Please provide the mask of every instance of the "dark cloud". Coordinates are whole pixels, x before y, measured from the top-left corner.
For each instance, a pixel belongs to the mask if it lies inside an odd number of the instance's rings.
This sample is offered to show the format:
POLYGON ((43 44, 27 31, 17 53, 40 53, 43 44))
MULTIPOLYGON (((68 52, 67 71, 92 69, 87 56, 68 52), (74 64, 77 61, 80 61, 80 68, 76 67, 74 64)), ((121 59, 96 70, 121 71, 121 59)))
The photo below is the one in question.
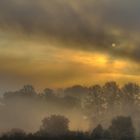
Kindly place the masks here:
POLYGON ((128 58, 140 62, 140 52, 139 45, 139 41, 135 42, 134 40, 135 36, 135 32, 139 32, 138 28, 140 21, 139 15, 140 11, 140 2, 137 0, 132 1, 126 0, 123 1, 119 0, 103 0, 99 1, 93 0, 81 1, 77 0, 76 2, 72 0, 71 2, 67 1, 59 0, 25 0, 0 0, 0 22, 1 28, 9 29, 15 32, 21 31, 25 34, 31 36, 37 35, 42 37, 46 39, 48 38, 52 38, 59 42, 63 42, 67 48, 71 45, 67 44, 75 44, 70 46, 72 47, 78 49, 90 50, 101 51, 109 54, 114 56, 128 58), (117 35, 109 30, 110 28, 119 30, 122 34, 117 35), (111 44, 115 42, 119 46, 120 44, 120 48, 114 49, 111 44), (125 42, 130 42, 131 51, 129 50, 129 46, 125 46, 125 42))
POLYGON ((140 1, 138 0, 128 1, 130 0, 122 0, 124 1, 118 0, 108 0, 108 2, 103 8, 102 17, 104 21, 105 19, 105 21, 110 23, 111 24, 122 27, 124 29, 128 29, 128 30, 132 29, 135 30, 139 30, 139 27, 138 29, 140 22, 140 14, 139 16, 140 10, 140 1))

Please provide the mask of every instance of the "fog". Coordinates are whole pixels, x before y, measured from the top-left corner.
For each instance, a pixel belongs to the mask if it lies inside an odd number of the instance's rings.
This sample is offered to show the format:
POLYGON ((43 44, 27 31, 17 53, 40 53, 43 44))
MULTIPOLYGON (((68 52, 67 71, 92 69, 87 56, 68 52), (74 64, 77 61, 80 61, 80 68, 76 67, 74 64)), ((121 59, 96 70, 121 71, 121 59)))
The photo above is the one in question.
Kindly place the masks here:
POLYGON ((138 134, 140 131, 140 118, 139 120, 140 111, 139 107, 140 103, 140 89, 138 84, 132 83, 128 83, 121 87, 115 82, 107 82, 102 86, 98 85, 94 85, 90 87, 86 87, 78 85, 60 90, 54 90, 47 88, 41 93, 37 93, 33 87, 34 86, 27 85, 17 91, 5 93, 1 99, 0 108, 0 131, 1 133, 9 131, 14 128, 19 128, 27 132, 37 132, 40 128, 42 120, 46 117, 48 117, 54 114, 64 116, 69 119, 70 123, 69 124, 69 129, 73 131, 87 131, 89 132, 99 124, 102 124, 103 128, 108 128, 111 123, 112 119, 117 116, 131 116, 131 117, 138 134))
MULTIPOLYGON (((68 103, 65 101, 63 101, 63 97, 48 97, 48 99, 46 99, 45 95, 38 94, 35 96, 31 96, 31 97, 27 95, 27 97, 23 95, 22 97, 22 95, 11 97, 10 98, 4 97, 1 99, 0 110, 0 115, 1 113, 0 120, 0 131, 3 132, 8 131, 13 128, 19 128, 24 130, 28 132, 34 132, 38 130, 41 124, 41 121, 44 117, 49 116, 53 114, 60 114, 65 116, 71 121, 70 125, 70 129, 75 130, 85 130, 89 127, 87 127, 88 122, 84 120, 84 115, 80 107, 80 103, 75 103, 76 105, 77 106, 71 105, 73 103, 68 103)), ((12 94, 14 93, 9 93, 9 95, 12 94)))

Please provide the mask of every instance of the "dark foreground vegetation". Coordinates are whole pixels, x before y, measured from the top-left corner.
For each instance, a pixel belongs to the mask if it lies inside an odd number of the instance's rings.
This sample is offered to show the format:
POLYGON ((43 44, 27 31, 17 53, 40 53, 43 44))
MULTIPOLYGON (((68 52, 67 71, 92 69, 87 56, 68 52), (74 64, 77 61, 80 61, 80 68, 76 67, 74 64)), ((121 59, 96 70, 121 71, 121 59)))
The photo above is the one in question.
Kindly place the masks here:
POLYGON ((85 87, 80 85, 76 85, 65 89, 52 90, 54 89, 47 88, 41 93, 36 92, 33 86, 29 85, 24 86, 22 89, 12 92, 6 92, 0 101, 0 129, 7 131, 2 133, 0 139, 15 140, 27 140, 41 139, 56 140, 117 140, 134 140, 140 136, 140 86, 134 83, 130 83, 120 86, 115 82, 107 82, 102 86, 98 85, 94 85, 90 87, 85 87), (85 122, 89 122, 89 129, 85 131, 80 130, 78 131, 72 131, 69 124, 79 121, 79 119, 81 123, 85 122), (42 123, 39 122, 42 120, 42 123))
POLYGON ((70 131, 68 126, 69 120, 63 116, 55 115, 53 115, 49 117, 44 119, 40 128, 40 130, 35 133, 29 134, 27 134, 23 131, 19 129, 14 129, 2 135, 0 139, 11 140, 35 140, 33 139, 42 140, 46 139, 51 140, 135 140, 135 130, 133 126, 132 121, 130 117, 126 117, 120 116, 113 119, 109 128, 105 129, 103 129, 102 125, 99 125, 90 132, 75 132, 70 131))

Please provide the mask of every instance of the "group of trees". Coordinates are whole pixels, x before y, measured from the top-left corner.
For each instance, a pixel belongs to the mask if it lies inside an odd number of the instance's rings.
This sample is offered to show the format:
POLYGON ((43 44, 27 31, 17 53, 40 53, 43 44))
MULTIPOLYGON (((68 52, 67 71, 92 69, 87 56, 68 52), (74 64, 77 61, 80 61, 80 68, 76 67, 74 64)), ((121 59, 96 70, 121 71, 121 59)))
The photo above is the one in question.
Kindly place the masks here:
POLYGON ((105 129, 100 124, 90 132, 82 132, 70 131, 69 128, 69 121, 66 117, 59 115, 54 115, 47 117, 42 120, 42 124, 38 132, 36 132, 33 134, 27 134, 23 131, 19 129, 13 129, 9 132, 2 135, 0 139, 11 139, 16 140, 16 139, 20 140, 27 139, 33 140, 31 139, 48 139, 48 140, 52 139, 56 140, 56 139, 60 140, 65 139, 71 140, 69 139, 78 140, 135 140, 135 130, 132 122, 131 117, 129 117, 119 116, 113 119, 109 128, 105 129))
POLYGON ((129 110, 129 106, 133 107, 134 106, 139 106, 140 104, 140 87, 138 84, 132 83, 125 84, 125 85, 121 87, 115 82, 107 82, 102 86, 98 85, 94 85, 90 87, 85 87, 78 85, 77 85, 63 89, 55 90, 49 88, 43 89, 45 90, 41 93, 37 93, 32 85, 26 85, 21 89, 17 91, 13 92, 7 92, 3 95, 5 100, 14 98, 19 97, 23 98, 24 97, 40 99, 44 99, 50 101, 61 102, 70 103, 75 105, 76 103, 80 104, 83 108, 89 109, 91 108, 96 110, 96 114, 100 114, 103 110, 110 109, 114 110, 115 106, 119 107, 119 105, 122 110, 124 106, 126 111, 128 108, 129 110))
POLYGON ((36 100, 38 100, 49 103, 66 108, 66 109, 71 108, 77 108, 83 112, 87 119, 94 120, 95 123, 95 120, 98 124, 100 122, 97 120, 101 120, 105 119, 101 116, 110 116, 110 119, 111 118, 118 115, 127 115, 134 116, 136 120, 139 112, 140 114, 140 87, 138 84, 134 83, 128 83, 120 87, 117 83, 112 81, 113 82, 108 82, 103 85, 104 86, 98 85, 94 85, 90 87, 85 87, 78 85, 77 85, 63 89, 55 90, 49 88, 43 89, 45 90, 41 93, 37 93, 34 88, 33 86, 29 85, 24 86, 22 89, 14 92, 9 92, 5 93, 2 102, 6 102, 12 99, 19 98, 23 99, 26 98, 36 100))
MULTIPOLYGON (((5 104, 10 102, 11 101, 16 99, 21 100, 28 100, 26 99, 37 101, 46 102, 52 104, 57 104, 59 106, 64 106, 68 108, 70 107, 70 108, 78 106, 80 106, 80 100, 77 95, 75 96, 74 96, 77 91, 77 89, 81 91, 82 91, 83 87, 81 86, 76 86, 66 89, 63 90, 63 89, 54 90, 49 88, 45 88, 42 93, 37 93, 32 85, 25 85, 22 89, 15 91, 10 91, 3 94, 3 98, 1 100, 2 103, 5 104)), ((79 92, 78 94, 80 94, 79 92)))
MULTIPOLYGON (((117 132, 114 134, 110 131, 114 129, 114 124, 117 128, 118 121, 124 118, 118 118, 112 121, 112 126, 110 126, 108 130, 104 130, 100 125, 96 127, 98 124, 102 124, 104 126, 105 123, 110 121, 117 116, 131 116, 135 125, 140 125, 140 118, 139 120, 140 113, 140 86, 135 83, 130 83, 120 86, 115 82, 108 82, 103 85, 94 85, 90 87, 86 87, 77 85, 63 89, 55 90, 47 88, 41 93, 36 92, 33 86, 29 85, 24 86, 23 88, 17 91, 11 92, 6 92, 1 100, 1 103, 10 107, 15 104, 13 107, 17 106, 17 100, 23 101, 28 99, 30 104, 31 99, 37 107, 36 103, 42 104, 43 107, 46 102, 45 107, 49 106, 48 108, 54 105, 56 110, 71 110, 72 108, 76 108, 82 112, 82 117, 85 116, 86 120, 90 120, 90 128, 92 129, 97 128, 93 132, 99 131, 103 133, 103 137, 113 135, 121 132, 117 132)), ((53 132, 53 135, 60 134, 64 132, 64 131, 61 131, 64 126, 65 129, 65 133, 69 132, 68 125, 69 120, 62 116, 57 116, 55 115, 50 117, 46 118, 42 121, 42 125, 40 129, 37 134, 41 135, 53 132), (57 129, 57 127, 51 127, 53 126, 59 126, 59 133, 57 129), (49 126, 49 131, 47 133, 45 132, 49 126), (65 121, 65 126, 61 124, 65 121), (61 123, 57 120, 63 120, 61 123), (52 131, 50 128, 53 128, 52 131)), ((125 118, 125 120, 121 122, 125 127, 127 124, 131 125, 131 118, 125 118)), ((121 127, 122 129, 118 125, 118 130, 123 130, 124 132, 122 125, 121 127)), ((30 109, 35 108, 34 105, 30 105, 30 109)), ((90 136, 97 136, 94 133, 90 136)), ((133 132, 133 129, 129 130, 133 132)), ((87 134, 84 134, 84 138, 85 136, 87 134)), ((77 135, 79 136, 79 132, 77 135)), ((22 106, 25 104, 21 105, 22 106)))
POLYGON ((106 85, 101 86, 99 85, 95 85, 89 88, 89 92, 82 102, 82 107, 85 113, 89 118, 94 119, 94 121, 102 118, 102 122, 104 118, 101 116, 104 116, 111 117, 111 118, 117 115, 129 115, 135 117, 135 119, 140 115, 138 115, 140 112, 140 87, 138 84, 132 83, 125 84, 124 86, 120 87, 118 86, 116 82, 108 82, 104 84, 106 85))
POLYGON ((92 131, 91 136, 94 139, 98 140, 102 140, 106 139, 106 140, 110 139, 117 140, 134 140, 135 138, 135 131, 134 127, 132 123, 131 117, 117 116, 119 117, 114 118, 111 123, 111 124, 108 129, 102 129, 104 128, 100 125, 99 125, 92 131))

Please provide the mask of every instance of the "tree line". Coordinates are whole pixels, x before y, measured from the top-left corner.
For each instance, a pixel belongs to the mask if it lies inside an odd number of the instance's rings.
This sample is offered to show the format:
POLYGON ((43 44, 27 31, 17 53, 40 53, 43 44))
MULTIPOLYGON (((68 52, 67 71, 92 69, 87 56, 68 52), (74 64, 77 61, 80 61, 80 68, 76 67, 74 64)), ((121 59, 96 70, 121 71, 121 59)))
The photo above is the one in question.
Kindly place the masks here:
POLYGON ((34 139, 41 140, 46 140, 44 139, 53 140, 65 140, 65 139, 69 140, 73 139, 71 140, 134 140, 136 139, 135 130, 132 121, 131 117, 120 116, 116 117, 112 120, 111 125, 106 129, 103 128, 101 124, 97 125, 97 127, 93 129, 93 130, 89 132, 71 131, 69 129, 69 121, 66 117, 59 115, 52 115, 48 117, 47 117, 42 120, 42 123, 39 130, 38 131, 34 133, 26 134, 23 130, 19 129, 13 129, 10 131, 1 135, 0 139, 5 140, 36 140, 34 139))
MULTIPOLYGON (((81 111, 83 116, 85 120, 89 120, 90 124, 90 132, 77 132, 69 130, 69 119, 61 115, 54 115, 47 117, 42 120, 42 124, 37 132, 31 134, 27 134, 19 129, 14 129, 1 137, 7 139, 14 139, 17 137, 22 139, 26 138, 27 139, 36 139, 34 138, 43 139, 54 139, 51 134, 56 137, 54 138, 60 139, 60 134, 62 139, 76 139, 74 140, 81 139, 102 139, 127 140, 131 140, 135 139, 135 136, 139 136, 140 122, 140 86, 135 83, 128 83, 120 87, 116 82, 113 81, 105 83, 104 85, 95 85, 88 87, 79 85, 75 85, 64 89, 60 89, 56 90, 48 88, 44 89, 41 93, 36 92, 36 91, 32 85, 25 85, 22 89, 15 91, 10 91, 3 94, 3 98, 1 98, 1 106, 6 106, 11 107, 14 103, 16 107, 18 102, 22 101, 23 102, 28 100, 29 102, 32 101, 37 104, 38 107, 41 103, 44 107, 44 102, 46 106, 55 106, 57 110, 70 110, 74 108, 81 111), (104 125, 108 127, 107 129, 104 129, 104 125), (126 116, 132 116, 130 117, 124 117, 126 116), (133 118, 133 124, 131 123, 133 118), (59 134, 59 137, 56 135, 59 134)), ((36 107, 32 106, 31 109, 36 107)), ((31 107, 29 105, 28 109, 31 107)))
POLYGON ((87 117, 94 118, 98 118, 104 114, 106 114, 111 112, 112 115, 116 116, 116 114, 120 114, 120 115, 124 112, 131 116, 135 112, 139 113, 140 111, 139 106, 140 108, 140 87, 138 84, 134 83, 128 83, 122 86, 119 86, 116 82, 112 81, 113 82, 108 82, 103 85, 104 86, 98 85, 94 85, 90 87, 86 87, 79 85, 77 85, 63 89, 54 90, 49 88, 44 89, 42 93, 37 93, 32 85, 26 85, 21 89, 17 91, 4 93, 3 97, 0 101, 5 104, 6 103, 13 99, 13 100, 19 98, 24 99, 30 99, 42 101, 50 103, 54 103, 58 105, 59 106, 64 106, 67 108, 79 107, 85 114, 87 117))

